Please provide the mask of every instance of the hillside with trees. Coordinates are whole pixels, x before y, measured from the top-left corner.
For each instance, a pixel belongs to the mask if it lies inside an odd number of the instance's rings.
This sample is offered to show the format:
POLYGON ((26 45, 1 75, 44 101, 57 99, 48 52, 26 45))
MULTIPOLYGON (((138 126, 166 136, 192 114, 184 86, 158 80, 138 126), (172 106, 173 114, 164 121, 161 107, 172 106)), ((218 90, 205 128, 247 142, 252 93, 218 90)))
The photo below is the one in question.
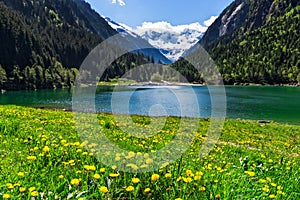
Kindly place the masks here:
MULTIPOLYGON (((34 1, 28 0, 0 0, 0 89, 14 90, 69 87, 74 84, 75 77, 82 62, 91 50, 102 41, 113 35, 117 34, 98 13, 91 9, 90 5, 82 0, 38 0, 34 1)), ((114 73, 108 72, 101 78, 105 80, 112 77, 122 76, 121 72, 132 67, 130 64, 140 61, 146 62, 151 61, 151 58, 129 53, 113 63, 112 66, 114 73)))
MULTIPOLYGON (((300 31, 299 27, 300 19, 300 1, 294 0, 236 0, 227 8, 222 13, 216 21, 211 25, 202 39, 199 43, 208 51, 218 66, 226 84, 256 83, 257 84, 293 84, 300 83, 300 31)), ((177 69, 181 70, 183 74, 189 74, 191 81, 199 81, 199 74, 184 67, 187 64, 185 60, 180 60, 172 66, 177 69)))

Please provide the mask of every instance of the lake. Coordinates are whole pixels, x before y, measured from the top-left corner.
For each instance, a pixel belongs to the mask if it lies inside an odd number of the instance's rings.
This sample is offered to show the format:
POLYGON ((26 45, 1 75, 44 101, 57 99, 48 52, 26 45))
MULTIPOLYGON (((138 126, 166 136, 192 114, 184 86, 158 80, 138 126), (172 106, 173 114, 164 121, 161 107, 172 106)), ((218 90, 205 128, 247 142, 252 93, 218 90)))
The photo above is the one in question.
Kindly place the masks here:
MULTIPOLYGON (((201 117, 206 118, 211 116, 211 98, 208 88, 204 86, 170 86, 166 87, 156 86, 124 86, 114 90, 114 86, 102 86, 97 88, 94 101, 97 112, 109 112, 124 114, 135 114, 155 116, 163 116, 167 115, 174 116, 201 117), (197 99, 191 100, 195 95, 197 99), (184 114, 181 113, 184 109, 184 114)), ((259 120, 272 120, 281 123, 300 124, 300 87, 257 86, 226 86, 227 110, 227 118, 237 118, 259 120)), ((22 91, 11 91, 0 94, 0 105, 12 104, 26 106, 66 109, 72 109, 72 89, 58 89, 54 90, 22 91)), ((82 93, 82 109, 84 109, 91 99, 82 93)))

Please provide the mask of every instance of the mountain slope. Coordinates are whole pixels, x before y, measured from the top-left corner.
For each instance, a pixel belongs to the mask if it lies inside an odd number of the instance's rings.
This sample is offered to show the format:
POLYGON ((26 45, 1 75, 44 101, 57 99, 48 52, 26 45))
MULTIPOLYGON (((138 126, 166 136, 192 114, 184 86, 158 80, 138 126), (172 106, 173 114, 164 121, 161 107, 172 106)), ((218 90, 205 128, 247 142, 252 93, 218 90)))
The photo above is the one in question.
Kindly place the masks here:
MULTIPOLYGON (((89 4, 82 0, 0 0, 0 89, 34 89, 47 88, 68 87, 73 85, 75 77, 82 62, 91 50, 103 40, 113 35, 117 34, 99 14, 92 10, 89 4)), ((151 59, 142 55, 128 54, 117 60, 111 65, 112 69, 104 74, 102 78, 106 80, 113 77, 117 77, 136 64, 151 61, 151 59)), ((89 77, 88 72, 85 77, 89 77)))
POLYGON ((225 83, 229 84, 238 83, 282 84, 294 84, 300 81, 300 49, 300 32, 299 28, 300 16, 300 2, 296 0, 248 0, 244 1, 240 0, 236 0, 227 8, 222 13, 219 17, 209 28, 199 43, 208 51, 218 66, 224 78, 225 83))

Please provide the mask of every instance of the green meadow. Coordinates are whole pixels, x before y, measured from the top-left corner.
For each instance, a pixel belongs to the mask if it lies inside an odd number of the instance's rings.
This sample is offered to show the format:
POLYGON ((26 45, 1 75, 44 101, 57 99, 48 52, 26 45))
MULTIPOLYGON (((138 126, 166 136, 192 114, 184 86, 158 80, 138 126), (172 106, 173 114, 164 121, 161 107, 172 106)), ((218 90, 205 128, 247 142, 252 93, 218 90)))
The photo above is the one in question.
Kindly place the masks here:
MULTIPOLYGON (((185 135, 184 130, 179 129, 182 119, 173 117, 154 119, 164 124, 157 134, 147 138, 138 138, 119 127, 127 124, 119 124, 115 120, 115 116, 108 114, 98 114, 96 118, 99 126, 109 140, 128 152, 115 155, 108 151, 104 153, 97 151, 97 144, 81 138, 76 130, 73 113, 55 110, 48 110, 14 106, 0 106, 0 199, 119 199, 233 199, 300 199, 300 157, 300 126, 274 123, 260 123, 256 121, 227 119, 224 126, 219 139, 211 151, 203 157, 199 157, 198 152, 208 136, 207 131, 210 123, 209 119, 197 119, 196 133, 186 151, 175 161, 171 163, 165 163, 153 171, 143 173, 142 169, 155 164, 156 160, 150 156, 151 152, 158 151, 174 139, 176 134, 185 135), (100 162, 98 158, 106 157, 116 163, 129 163, 140 156, 138 164, 128 164, 124 167, 130 168, 130 173, 119 169, 119 164, 108 166, 100 162)), ((152 119, 140 116, 132 116, 133 121, 146 130, 152 119)), ((125 122, 125 116, 119 116, 125 122)))

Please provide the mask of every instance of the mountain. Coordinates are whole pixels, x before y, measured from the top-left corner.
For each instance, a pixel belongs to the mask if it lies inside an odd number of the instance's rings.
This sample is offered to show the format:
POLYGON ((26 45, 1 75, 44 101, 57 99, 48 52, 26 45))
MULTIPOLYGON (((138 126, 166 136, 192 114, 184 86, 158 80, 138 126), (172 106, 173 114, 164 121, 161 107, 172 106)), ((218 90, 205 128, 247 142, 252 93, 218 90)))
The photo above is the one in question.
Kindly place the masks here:
POLYGON ((149 22, 145 22, 143 25, 134 30, 132 30, 142 38, 146 40, 152 45, 157 48, 170 60, 175 61, 179 59, 187 49, 191 48, 194 45, 201 39, 207 27, 203 26, 198 23, 193 23, 193 24, 173 26, 167 22, 159 22, 153 23, 149 22))
MULTIPOLYGON (((73 85, 75 77, 82 62, 92 49, 102 41, 118 33, 97 13, 93 10, 89 4, 82 0, 37 0, 33 1, 29 0, 0 0, 0 89, 32 89, 49 88, 68 87, 73 85)), ((105 75, 103 75, 102 80, 108 80, 109 78, 121 76, 127 70, 137 64, 152 60, 142 55, 127 54, 113 63, 110 70, 107 70, 105 75)), ((88 77, 89 73, 84 76, 88 77)))
MULTIPOLYGON (((300 83, 300 48, 300 31, 299 27, 300 17, 300 0, 236 0, 228 6, 208 29, 198 44, 202 45, 210 54, 216 63, 224 79, 225 83, 229 84, 238 83, 280 84, 293 84, 300 83)), ((183 63, 176 65, 183 65, 185 61, 179 61, 183 63)))
POLYGON ((160 62, 164 64, 170 64, 171 62, 171 60, 170 60, 163 55, 158 49, 150 45, 146 40, 142 38, 137 34, 129 27, 128 26, 119 24, 116 22, 107 17, 105 17, 105 19, 111 27, 121 34, 131 42, 131 43, 136 44, 137 47, 147 47, 149 46, 151 48, 143 49, 139 50, 138 52, 143 54, 147 56, 153 57, 153 58, 156 63, 160 62))

